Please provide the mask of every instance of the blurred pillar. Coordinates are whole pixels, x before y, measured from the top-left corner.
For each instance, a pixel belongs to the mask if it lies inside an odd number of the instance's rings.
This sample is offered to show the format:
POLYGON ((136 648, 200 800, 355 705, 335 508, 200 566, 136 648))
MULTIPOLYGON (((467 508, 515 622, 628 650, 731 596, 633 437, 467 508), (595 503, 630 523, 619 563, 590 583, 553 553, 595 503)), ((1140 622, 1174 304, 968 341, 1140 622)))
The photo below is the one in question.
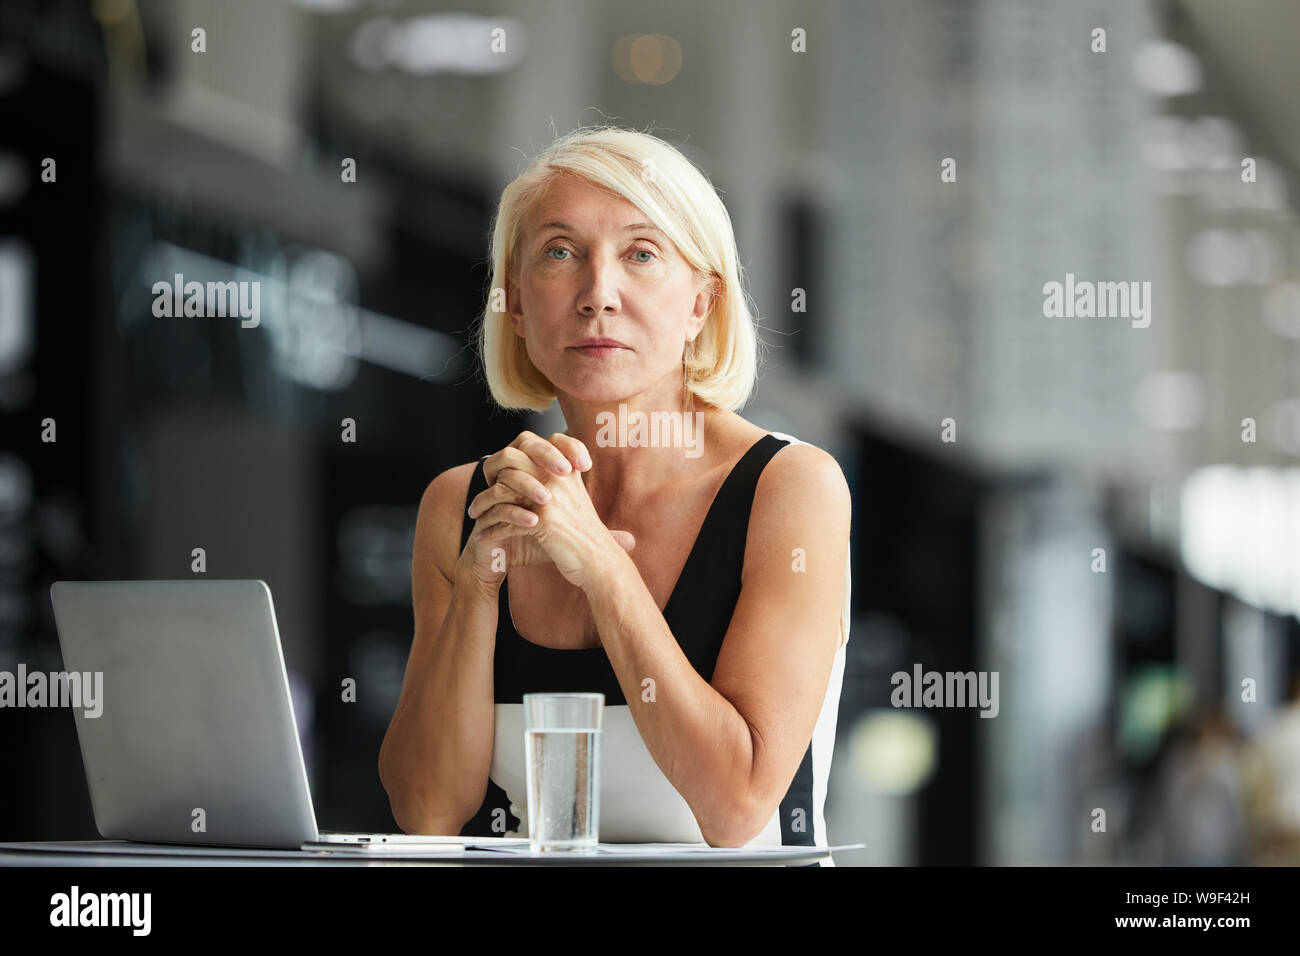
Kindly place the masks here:
POLYGON ((1112 574, 1115 549, 1097 518, 1099 508, 1094 492, 1068 479, 1048 479, 1007 486, 991 493, 982 519, 982 605, 988 644, 984 649, 985 668, 1000 672, 1000 711, 997 718, 983 722, 989 760, 985 766, 981 863, 992 865, 1065 864, 1077 859, 1082 838, 1113 841, 1121 809, 1107 806, 1107 833, 1091 832, 1091 808, 1081 796, 1094 791, 1099 782, 1082 778, 1072 757, 1105 721, 1111 669, 1112 574), (1106 549, 1107 572, 1093 571, 1096 547, 1106 549))

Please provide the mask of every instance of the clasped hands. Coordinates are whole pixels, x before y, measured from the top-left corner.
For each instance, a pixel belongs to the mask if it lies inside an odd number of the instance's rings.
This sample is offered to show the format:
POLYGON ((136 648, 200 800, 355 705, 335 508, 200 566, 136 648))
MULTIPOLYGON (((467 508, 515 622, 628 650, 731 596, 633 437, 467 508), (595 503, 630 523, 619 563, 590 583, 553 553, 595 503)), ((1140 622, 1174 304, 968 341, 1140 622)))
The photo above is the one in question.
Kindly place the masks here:
POLYGON ((593 466, 585 445, 577 439, 557 432, 547 440, 525 430, 510 444, 487 458, 483 465, 488 487, 471 501, 467 514, 477 521, 468 544, 475 549, 474 562, 499 582, 509 568, 550 562, 570 584, 585 590, 597 570, 607 563, 611 548, 632 551, 636 538, 628 531, 607 529, 597 514, 580 475, 593 466))

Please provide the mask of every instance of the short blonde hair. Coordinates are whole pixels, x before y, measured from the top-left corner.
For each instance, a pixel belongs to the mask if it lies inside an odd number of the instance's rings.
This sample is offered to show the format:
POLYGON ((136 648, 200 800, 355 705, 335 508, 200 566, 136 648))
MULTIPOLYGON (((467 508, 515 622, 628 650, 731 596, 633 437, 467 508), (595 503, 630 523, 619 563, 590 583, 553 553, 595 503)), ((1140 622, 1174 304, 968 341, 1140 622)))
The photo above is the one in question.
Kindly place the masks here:
POLYGON ((505 277, 518 275, 518 256, 526 224, 554 178, 568 172, 629 201, 670 238, 700 281, 713 277, 717 294, 703 326, 684 356, 686 390, 702 401, 733 412, 749 401, 755 384, 760 343, 742 285, 742 276, 730 216, 707 177, 673 146, 650 134, 606 125, 575 130, 556 139, 503 191, 495 217, 491 243, 492 272, 487 304, 479 317, 476 339, 492 399, 504 409, 547 410, 556 397, 553 385, 528 359, 524 340, 515 333, 505 306, 505 277))

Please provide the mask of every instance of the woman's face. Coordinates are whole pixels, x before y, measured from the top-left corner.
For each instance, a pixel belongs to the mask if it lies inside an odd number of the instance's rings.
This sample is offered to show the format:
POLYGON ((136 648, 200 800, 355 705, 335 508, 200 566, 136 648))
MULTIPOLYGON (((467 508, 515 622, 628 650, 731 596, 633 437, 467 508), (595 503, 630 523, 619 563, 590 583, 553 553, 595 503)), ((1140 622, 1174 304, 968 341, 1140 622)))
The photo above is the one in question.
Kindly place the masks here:
POLYGON ((678 408, 681 400, 683 348, 697 336, 711 305, 710 282, 698 279, 667 236, 651 225, 638 207, 579 178, 561 174, 552 183, 524 230, 515 276, 507 281, 507 302, 515 332, 524 338, 529 358, 559 392, 579 401, 606 402, 639 397, 649 407, 678 408), (600 350, 577 347, 587 338, 616 339, 622 347, 600 350))

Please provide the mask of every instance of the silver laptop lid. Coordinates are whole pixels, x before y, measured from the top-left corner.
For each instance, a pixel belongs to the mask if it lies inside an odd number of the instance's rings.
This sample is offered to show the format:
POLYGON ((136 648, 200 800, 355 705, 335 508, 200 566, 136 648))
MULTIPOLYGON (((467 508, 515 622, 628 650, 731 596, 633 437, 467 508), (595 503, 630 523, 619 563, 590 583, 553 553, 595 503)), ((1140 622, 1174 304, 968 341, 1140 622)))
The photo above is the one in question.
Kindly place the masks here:
POLYGON ((260 580, 162 581, 54 582, 50 591, 66 672, 102 672, 102 707, 98 718, 73 709, 97 829, 104 838, 169 843, 297 848, 318 835, 269 588, 260 580))

